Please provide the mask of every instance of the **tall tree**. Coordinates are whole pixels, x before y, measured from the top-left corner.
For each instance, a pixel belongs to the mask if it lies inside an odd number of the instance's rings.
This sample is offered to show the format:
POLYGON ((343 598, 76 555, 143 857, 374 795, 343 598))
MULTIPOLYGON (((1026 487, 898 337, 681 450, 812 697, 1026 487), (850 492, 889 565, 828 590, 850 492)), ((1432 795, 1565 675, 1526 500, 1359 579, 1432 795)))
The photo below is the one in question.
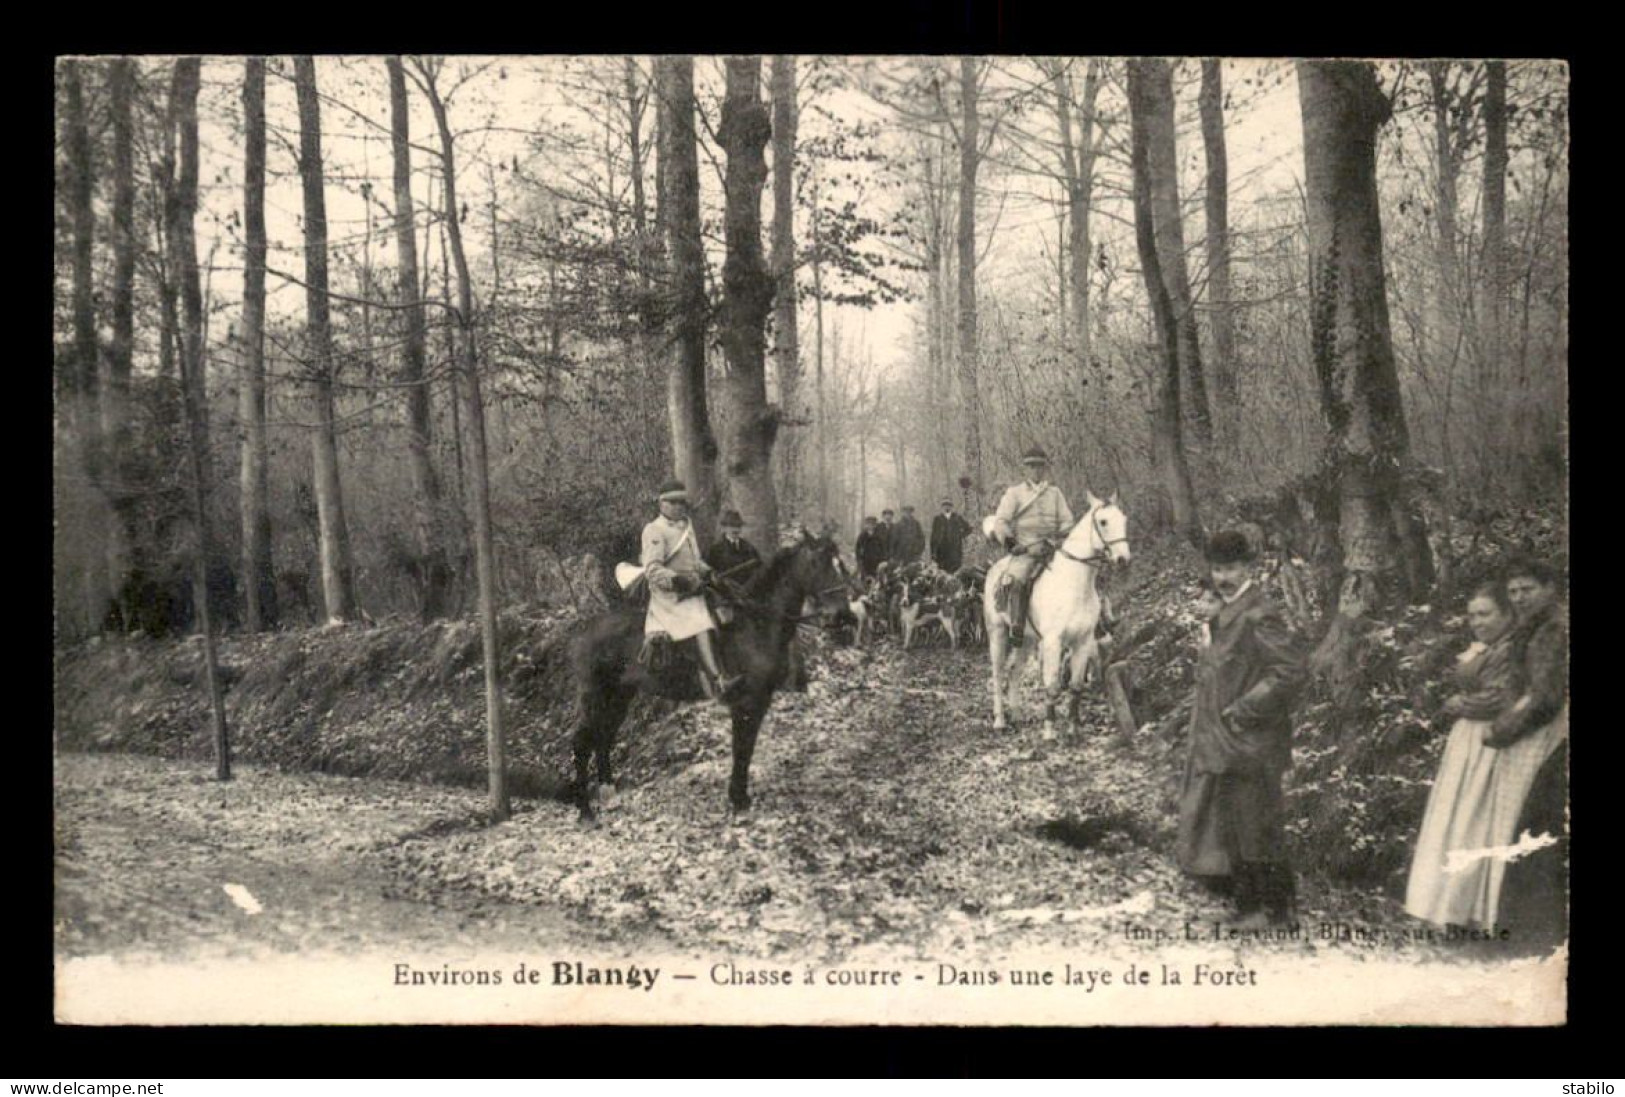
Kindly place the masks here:
POLYGON ((675 474, 685 481, 693 501, 695 520, 702 540, 712 534, 717 512, 716 467, 719 451, 710 421, 706 385, 706 333, 708 306, 700 212, 698 162, 692 57, 672 56, 656 58, 656 69, 663 192, 660 196, 670 267, 666 306, 673 323, 675 351, 668 372, 668 398, 675 474))
POLYGON ((355 614, 353 567, 338 464, 334 386, 335 362, 331 330, 328 273, 327 235, 320 125, 320 106, 313 58, 307 54, 295 57, 295 81, 301 132, 299 164, 304 198, 306 291, 309 369, 318 421, 312 437, 315 491, 318 514, 322 587, 327 620, 348 620, 355 614))
POLYGON ((1138 64, 1143 107, 1141 122, 1146 130, 1148 166, 1159 264, 1174 312, 1178 337, 1182 401, 1197 443, 1205 448, 1212 440, 1212 417, 1200 352, 1197 322, 1186 260, 1179 188, 1174 96, 1171 64, 1164 59, 1148 59, 1138 64))
MULTIPOLYGON (((799 422, 799 360, 794 222, 795 189, 794 179, 797 118, 796 93, 796 62, 793 56, 779 55, 772 60, 773 119, 772 124, 773 218, 770 263, 774 284, 774 352, 781 406, 788 420, 799 422)), ((800 449, 798 432, 792 429, 782 443, 785 493, 790 505, 798 510, 802 507, 799 460, 800 449)))
POLYGON ((971 480, 972 510, 981 511, 981 492, 985 490, 980 425, 976 267, 976 194, 978 165, 981 160, 977 60, 968 56, 960 59, 960 77, 962 114, 959 127, 960 155, 960 187, 957 249, 958 253, 959 354, 958 371, 961 405, 965 410, 965 473, 971 480))
POLYGON ((1231 301, 1231 276, 1228 216, 1228 163, 1224 124, 1221 62, 1216 58, 1203 59, 1199 106, 1206 164, 1205 202, 1209 313, 1211 320, 1215 393, 1222 438, 1229 444, 1238 407, 1234 316, 1231 301))
POLYGON ((93 287, 94 186, 91 139, 80 61, 70 60, 65 63, 66 103, 66 142, 68 161, 68 197, 72 228, 72 275, 73 367, 69 377, 69 411, 86 471, 94 475, 98 424, 93 416, 98 410, 98 349, 93 287))
POLYGON ((1203 532, 1183 440, 1180 393, 1181 385, 1178 319, 1162 266, 1162 256, 1157 245, 1155 189, 1153 179, 1151 151, 1166 73, 1166 61, 1132 60, 1128 64, 1128 92, 1131 121, 1131 160, 1136 241, 1163 363, 1162 378, 1152 422, 1152 439, 1157 467, 1167 495, 1174 527, 1199 546, 1203 532))
POLYGON ((1506 62, 1494 60, 1487 62, 1486 91, 1484 106, 1485 145, 1483 189, 1483 239, 1484 255, 1482 284, 1483 304, 1479 311, 1480 323, 1481 366, 1484 382, 1493 386, 1504 376, 1506 261, 1506 183, 1508 164, 1506 62))
POLYGON ((729 57, 726 62, 725 95, 717 137, 726 156, 724 296, 721 339, 726 364, 727 434, 725 450, 730 499, 744 518, 747 537, 761 545, 776 544, 778 519, 772 472, 772 455, 780 414, 767 401, 765 371, 766 324, 775 292, 763 254, 761 234, 761 198, 767 175, 764 151, 772 129, 768 107, 761 97, 761 57, 729 57))
POLYGON ((829 516, 829 466, 828 447, 829 425, 825 372, 824 336, 823 250, 822 223, 818 190, 818 175, 814 173, 814 195, 811 220, 814 311, 814 360, 815 374, 818 502, 820 523, 827 521, 829 516))
POLYGON ((1441 317, 1447 325, 1455 322, 1459 315, 1457 296, 1460 290, 1457 234, 1458 180, 1463 152, 1463 134, 1458 128, 1464 110, 1458 88, 1452 86, 1449 60, 1433 60, 1426 67, 1431 95, 1435 145, 1434 201, 1436 262, 1438 269, 1438 297, 1441 317))
MULTIPOLYGON (((66 103, 66 140, 68 163, 68 196, 72 227, 72 285, 73 353, 66 394, 67 419, 70 425, 73 451, 81 473, 94 491, 102 482, 99 391, 99 345, 93 292, 94 178, 91 137, 80 62, 71 59, 65 63, 66 103)), ((84 610, 90 631, 100 628, 108 589, 104 559, 97 553, 85 557, 84 588, 84 610)), ((86 518, 94 525, 102 521, 93 505, 86 518)))
POLYGON ((1063 178, 1066 191, 1067 257, 1066 294, 1067 331, 1080 379, 1087 378, 1091 372, 1090 271, 1093 257, 1090 218, 1093 201, 1094 172, 1098 149, 1096 110, 1100 80, 1098 59, 1090 58, 1086 64, 1081 101, 1074 108, 1071 78, 1064 62, 1052 68, 1057 117, 1061 133, 1063 178), (1077 134, 1074 138, 1074 109, 1076 113, 1077 134))
POLYGON ((209 498, 213 472, 210 467, 206 395, 204 380, 203 304, 196 254, 194 223, 198 201, 198 101, 201 61, 196 57, 179 59, 175 64, 170 95, 179 148, 178 167, 172 201, 167 204, 170 267, 178 281, 182 308, 180 367, 184 413, 188 437, 194 543, 192 552, 195 612, 203 640, 206 687, 209 695, 218 779, 231 779, 230 753, 218 665, 208 575, 215 556, 209 498))
POLYGON ((247 629, 253 633, 277 625, 279 615, 272 555, 266 420, 265 333, 267 239, 264 213, 266 161, 265 62, 260 56, 247 58, 242 96, 245 124, 245 158, 243 214, 245 240, 241 370, 239 394, 240 447, 240 507, 247 629))
POLYGON ((1339 535, 1345 572, 1372 581, 1400 565, 1399 584, 1412 599, 1425 598, 1431 585, 1433 564, 1424 531, 1409 510, 1403 475, 1409 458, 1409 440, 1394 357, 1384 279, 1382 230, 1378 201, 1376 162, 1377 133, 1393 112, 1370 64, 1362 62, 1302 61, 1297 63, 1304 137, 1312 346, 1327 434, 1327 463, 1336 476, 1339 496, 1339 535))
POLYGON ((134 339, 134 282, 136 266, 134 154, 133 150, 133 110, 136 91, 134 64, 130 58, 114 59, 108 76, 113 130, 113 181, 112 226, 114 261, 112 296, 112 341, 109 358, 109 373, 102 401, 102 430, 109 469, 108 492, 119 520, 118 537, 110 538, 109 565, 114 577, 136 563, 138 549, 134 507, 136 496, 131 483, 134 473, 130 425, 130 400, 134 339))
POLYGON ((505 744, 497 630, 496 569, 490 500, 486 430, 478 356, 472 283, 462 239, 457 191, 454 141, 445 102, 436 83, 440 63, 419 59, 416 69, 417 81, 432 108, 440 138, 445 225, 458 282, 458 301, 455 317, 460 330, 458 344, 468 424, 468 452, 475 534, 475 559, 478 583, 487 708, 488 783, 491 812, 500 821, 511 813, 505 781, 505 744))
POLYGON ((413 495, 413 526, 420 571, 421 615, 426 622, 446 615, 451 577, 438 518, 442 507, 440 483, 432 461, 432 429, 430 387, 425 372, 427 332, 424 302, 420 293, 414 207, 411 189, 411 166, 409 108, 403 63, 398 55, 386 58, 390 90, 393 176, 398 264, 398 292, 406 329, 402 348, 401 379, 407 394, 407 436, 413 495))

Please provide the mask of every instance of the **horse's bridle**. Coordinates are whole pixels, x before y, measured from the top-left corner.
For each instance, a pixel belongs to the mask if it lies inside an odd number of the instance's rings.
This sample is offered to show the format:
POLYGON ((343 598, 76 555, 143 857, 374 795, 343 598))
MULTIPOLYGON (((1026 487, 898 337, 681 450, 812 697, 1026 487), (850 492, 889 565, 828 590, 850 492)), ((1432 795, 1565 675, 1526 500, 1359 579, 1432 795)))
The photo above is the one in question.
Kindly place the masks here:
POLYGON ((1101 543, 1102 552, 1085 557, 1076 556, 1065 550, 1064 543, 1078 527, 1088 521, 1105 503, 1093 507, 1080 518, 1068 532, 1061 545, 1055 547, 1056 552, 1073 561, 1085 564, 1109 563, 1111 559, 1109 550, 1112 545, 1129 542, 1127 537, 1105 540, 1101 543))

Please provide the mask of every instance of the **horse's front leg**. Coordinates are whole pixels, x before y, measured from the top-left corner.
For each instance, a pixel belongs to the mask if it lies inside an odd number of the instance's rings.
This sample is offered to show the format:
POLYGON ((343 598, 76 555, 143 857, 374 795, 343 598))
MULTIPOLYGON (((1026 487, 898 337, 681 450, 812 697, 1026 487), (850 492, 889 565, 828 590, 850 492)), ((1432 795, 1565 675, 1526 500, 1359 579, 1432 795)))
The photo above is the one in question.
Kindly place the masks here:
POLYGON ((752 693, 742 698, 731 707, 732 735, 732 772, 728 792, 730 806, 736 816, 749 811, 751 806, 749 791, 749 772, 759 732, 770 697, 759 697, 752 693))
POLYGON ((1058 630, 1040 642, 1041 680, 1044 696, 1044 719, 1042 733, 1043 740, 1050 741, 1056 737, 1054 724, 1055 714, 1062 686, 1061 678, 1062 652, 1061 637, 1058 630))
POLYGON ((574 783, 572 791, 579 810, 578 821, 584 825, 592 825, 597 817, 593 806, 595 788, 592 779, 592 754, 599 737, 596 726, 596 705, 594 696, 586 695, 580 699, 580 717, 573 740, 574 783))
POLYGON ((1092 636, 1074 645, 1069 655, 1068 683, 1070 688, 1070 698, 1068 720, 1069 725, 1076 727, 1083 694, 1087 685, 1091 666, 1098 668, 1100 664, 1100 655, 1097 642, 1092 636))
POLYGON ((1004 683, 1005 663, 1007 655, 1007 639, 1003 630, 995 619, 988 618, 985 626, 989 643, 991 674, 991 686, 994 711, 993 730, 1004 730, 1007 726, 1005 711, 1004 683))

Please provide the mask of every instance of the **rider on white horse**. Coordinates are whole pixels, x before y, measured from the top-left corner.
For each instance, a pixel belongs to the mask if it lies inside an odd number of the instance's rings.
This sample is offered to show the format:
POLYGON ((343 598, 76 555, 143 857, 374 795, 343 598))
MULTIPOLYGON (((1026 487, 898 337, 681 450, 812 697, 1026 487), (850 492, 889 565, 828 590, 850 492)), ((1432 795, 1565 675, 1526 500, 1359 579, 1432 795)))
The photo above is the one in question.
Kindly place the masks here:
POLYGON ((1047 477, 1049 460, 1043 448, 1035 445, 1023 455, 1022 462, 1026 469, 1026 480, 1005 490, 994 515, 992 525, 995 535, 1011 553, 1011 560, 997 594, 1011 621, 1009 644, 1018 648, 1023 642, 1031 583, 1057 543, 1074 527, 1074 516, 1063 494, 1047 477))

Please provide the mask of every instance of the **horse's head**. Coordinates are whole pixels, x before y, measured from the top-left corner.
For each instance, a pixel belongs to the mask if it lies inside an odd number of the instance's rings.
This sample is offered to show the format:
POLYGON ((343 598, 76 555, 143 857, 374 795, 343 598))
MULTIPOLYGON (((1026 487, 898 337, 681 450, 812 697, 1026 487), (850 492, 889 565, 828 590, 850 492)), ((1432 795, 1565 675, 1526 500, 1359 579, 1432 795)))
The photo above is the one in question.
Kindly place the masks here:
POLYGON ((1088 559, 1103 558, 1126 565, 1132 560, 1127 533, 1127 517, 1122 509, 1116 491, 1103 501, 1092 493, 1087 493, 1088 511, 1069 534, 1063 546, 1064 550, 1076 557, 1088 559))
POLYGON ((841 612, 848 611, 855 580, 839 554, 838 548, 831 539, 805 533, 794 549, 791 571, 795 587, 803 602, 813 599, 820 625, 830 627, 841 612))

